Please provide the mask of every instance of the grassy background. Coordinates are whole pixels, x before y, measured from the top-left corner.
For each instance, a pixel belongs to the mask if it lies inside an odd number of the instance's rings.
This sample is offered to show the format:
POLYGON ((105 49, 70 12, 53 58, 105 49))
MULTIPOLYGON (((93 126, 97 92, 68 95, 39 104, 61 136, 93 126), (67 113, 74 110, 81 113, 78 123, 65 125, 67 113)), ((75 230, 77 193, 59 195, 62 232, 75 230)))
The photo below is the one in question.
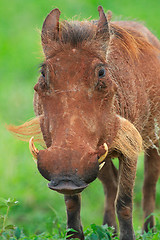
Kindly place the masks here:
MULTIPOLYGON (((62 11, 61 19, 67 19, 77 15, 79 19, 91 17, 95 19, 98 18, 97 6, 101 4, 105 10, 111 9, 113 13, 113 19, 126 19, 142 21, 160 38, 159 16, 160 0, 131 0, 107 0, 103 1, 93 0, 29 0, 25 1, 19 0, 1 0, 0 5, 0 102, 0 175, 1 179, 0 190, 0 197, 6 198, 13 197, 19 201, 19 205, 12 210, 10 214, 10 221, 20 227, 24 228, 25 233, 29 233, 45 231, 46 223, 52 219, 54 215, 51 208, 55 209, 62 218, 65 219, 65 209, 62 195, 52 191, 47 188, 47 181, 40 176, 33 161, 28 149, 28 144, 17 140, 5 129, 5 123, 20 124, 34 116, 32 104, 33 94, 33 87, 37 80, 38 76, 38 65, 42 62, 43 58, 40 42, 40 36, 39 29, 41 29, 44 18, 54 7, 58 7, 62 11)), ((98 180, 82 193, 82 220, 85 227, 92 223, 101 224, 102 220, 103 206, 104 199, 102 187, 98 180)), ((141 207, 143 176, 143 160, 141 156, 139 160, 135 190, 134 224, 136 229, 141 227, 142 221, 142 211, 141 207)), ((160 206, 160 181, 157 186, 157 196, 156 203, 157 213, 160 206)))

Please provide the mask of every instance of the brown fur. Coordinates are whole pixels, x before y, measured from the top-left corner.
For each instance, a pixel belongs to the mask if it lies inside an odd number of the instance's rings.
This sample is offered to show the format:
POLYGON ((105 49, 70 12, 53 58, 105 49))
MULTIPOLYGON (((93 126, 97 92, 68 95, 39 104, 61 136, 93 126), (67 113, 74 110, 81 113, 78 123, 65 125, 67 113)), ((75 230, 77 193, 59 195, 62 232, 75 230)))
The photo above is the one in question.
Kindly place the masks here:
MULTIPOLYGON (((9 129, 22 140, 28 140, 32 136, 36 136, 38 142, 42 139, 41 132, 47 148, 38 152, 37 157, 38 168, 43 177, 50 181, 49 188, 65 194, 77 194, 98 176, 103 183, 106 195, 106 201, 104 222, 116 227, 114 200, 116 204, 116 209, 118 216, 120 228, 120 240, 135 239, 132 223, 132 201, 138 154, 143 149, 153 155, 153 150, 155 159, 145 158, 147 167, 151 161, 159 161, 158 153, 159 149, 160 128, 160 44, 158 40, 150 31, 140 24, 135 22, 108 22, 111 18, 111 13, 106 17, 100 5, 98 9, 100 17, 98 21, 83 21, 59 22, 60 11, 56 9, 52 10, 45 20, 42 29, 42 44, 45 56, 45 60, 41 70, 41 75, 38 82, 35 86, 34 109, 38 117, 18 127, 10 126, 9 129), (98 173, 98 162, 96 154, 104 143, 108 145, 109 153, 105 161, 107 166, 98 173), (119 159, 119 173, 114 167, 111 161, 116 155, 119 159), (109 197, 111 188, 115 190, 109 197)), ((80 219, 80 196, 76 195, 77 209, 72 216, 67 206, 68 226, 79 230, 75 237, 84 238, 80 219), (72 221, 73 216, 76 220, 72 221)), ((144 193, 149 199, 154 199, 155 194, 151 188, 147 196, 147 187, 148 181, 152 181, 152 175, 146 167, 144 193)), ((147 199, 144 199, 144 205, 145 218, 154 208, 154 201, 146 205, 147 199)), ((159 173, 159 167, 156 163, 156 177, 153 183, 154 189, 159 173)), ((74 197, 70 197, 69 202, 73 203, 74 197)), ((153 218, 149 221, 153 226, 153 218)), ((146 222, 143 229, 147 229, 146 222)))

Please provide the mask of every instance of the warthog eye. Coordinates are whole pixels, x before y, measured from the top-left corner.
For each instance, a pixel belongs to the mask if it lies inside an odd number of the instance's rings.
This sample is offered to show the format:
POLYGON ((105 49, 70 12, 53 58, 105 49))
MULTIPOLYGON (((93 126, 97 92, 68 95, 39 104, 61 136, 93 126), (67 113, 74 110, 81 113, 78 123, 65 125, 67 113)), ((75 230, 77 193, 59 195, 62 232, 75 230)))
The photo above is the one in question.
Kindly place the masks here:
POLYGON ((104 77, 106 72, 104 68, 101 68, 98 73, 98 77, 101 78, 103 78, 104 77))
POLYGON ((106 88, 106 85, 104 81, 100 79, 102 79, 104 76, 105 78, 106 72, 105 68, 101 67, 98 71, 98 81, 96 85, 96 89, 100 91, 105 88, 106 88))
POLYGON ((42 69, 41 74, 44 79, 45 77, 45 73, 42 69))
POLYGON ((49 71, 48 67, 44 64, 43 63, 40 71, 41 75, 39 79, 39 81, 40 87, 43 89, 47 89, 45 90, 49 89, 49 84, 50 86, 49 81, 49 71))
POLYGON ((40 75, 45 78, 45 73, 46 65, 47 64, 43 63, 39 65, 40 70, 38 71, 42 74, 40 75))

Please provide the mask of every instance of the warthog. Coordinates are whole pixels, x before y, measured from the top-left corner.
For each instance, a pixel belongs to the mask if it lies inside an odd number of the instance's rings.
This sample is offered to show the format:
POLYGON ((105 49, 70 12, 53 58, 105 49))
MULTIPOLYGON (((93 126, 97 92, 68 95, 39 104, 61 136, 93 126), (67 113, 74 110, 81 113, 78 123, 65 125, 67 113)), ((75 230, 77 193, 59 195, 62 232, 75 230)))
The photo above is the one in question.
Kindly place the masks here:
MULTIPOLYGON (((115 214, 115 209, 119 222, 121 240, 131 240, 135 239, 132 221, 132 203, 137 161, 138 155, 141 150, 145 150, 145 174, 143 190, 143 201, 144 219, 154 211, 156 183, 159 175, 160 167, 159 144, 160 128, 160 42, 147 28, 137 22, 127 21, 111 22, 111 12, 105 15, 103 8, 99 5, 99 21, 63 21, 59 23, 60 11, 54 8, 48 15, 43 24, 41 37, 45 60, 41 67, 41 74, 38 82, 35 86, 34 107, 36 118, 17 127, 10 126, 9 129, 23 139, 29 140, 30 149, 36 161, 38 169, 42 176, 49 181, 48 187, 64 195, 67 212, 67 226, 76 230, 72 237, 75 238, 84 239, 80 216, 80 193, 93 181, 98 177, 104 186, 105 198, 105 210, 103 223, 114 227, 116 233, 117 229, 115 214), (38 150, 34 145, 34 141, 41 141, 46 149, 38 150), (116 156, 119 160, 119 170, 114 166, 112 160, 116 156)), ((143 228, 146 232, 149 226, 154 227, 154 219, 151 215, 144 223, 143 228)))

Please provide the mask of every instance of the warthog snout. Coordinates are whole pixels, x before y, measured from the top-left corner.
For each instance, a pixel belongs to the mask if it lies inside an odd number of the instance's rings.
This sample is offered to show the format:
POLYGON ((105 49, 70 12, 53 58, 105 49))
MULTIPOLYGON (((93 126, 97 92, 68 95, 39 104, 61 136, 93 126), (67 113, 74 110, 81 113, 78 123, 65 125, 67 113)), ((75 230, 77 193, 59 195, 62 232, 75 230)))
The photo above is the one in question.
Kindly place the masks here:
POLYGON ((88 147, 84 148, 83 145, 83 151, 80 149, 65 148, 57 147, 51 147, 45 150, 40 150, 37 155, 37 163, 38 169, 42 176, 51 182, 47 185, 50 189, 55 190, 61 193, 71 194, 80 192, 87 187, 89 183, 96 179, 99 171, 99 164, 97 154, 89 151, 88 147))

